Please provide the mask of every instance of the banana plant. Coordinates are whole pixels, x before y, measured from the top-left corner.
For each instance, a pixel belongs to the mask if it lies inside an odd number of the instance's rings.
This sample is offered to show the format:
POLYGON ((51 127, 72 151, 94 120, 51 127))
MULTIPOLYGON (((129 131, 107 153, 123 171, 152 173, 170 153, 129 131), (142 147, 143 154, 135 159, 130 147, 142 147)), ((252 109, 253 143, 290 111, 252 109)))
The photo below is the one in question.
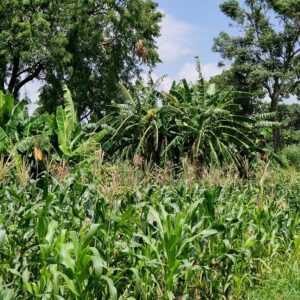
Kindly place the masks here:
POLYGON ((10 94, 6 94, 2 91, 0 91, 0 127, 4 127, 3 126, 9 119, 12 114, 12 113, 14 106, 14 100, 12 95, 10 94))
POLYGON ((26 122, 26 113, 25 109, 27 104, 24 100, 15 105, 12 95, 5 94, 0 90, 0 139, 2 151, 8 148, 11 150, 13 144, 19 142, 22 134, 20 131, 21 127, 23 127, 26 122))
POLYGON ((155 88, 155 83, 154 83, 148 87, 144 86, 141 82, 137 82, 136 86, 135 93, 131 94, 124 86, 120 84, 120 92, 125 103, 113 105, 112 108, 112 112, 101 121, 102 125, 104 123, 106 128, 110 129, 111 134, 110 137, 104 146, 115 157, 125 157, 130 158, 137 154, 138 154, 147 159, 151 157, 155 160, 155 156, 160 152, 161 142, 163 127, 161 116, 163 111, 156 101, 161 95, 155 88))
POLYGON ((59 149, 64 156, 69 158, 82 156, 93 151, 99 144, 100 140, 106 135, 107 131, 105 129, 98 132, 87 133, 84 129, 83 125, 79 124, 74 106, 70 92, 66 85, 63 85, 64 97, 64 108, 61 106, 57 107, 55 119, 56 125, 55 131, 57 136, 57 140, 59 149))
MULTIPOLYGON (((64 92, 64 107, 61 106, 57 107, 55 116, 47 113, 37 116, 33 116, 29 117, 27 111, 27 101, 23 100, 15 105, 11 95, 7 95, 0 91, 0 152, 4 154, 8 153, 17 156, 20 154, 25 154, 30 156, 33 150, 38 150, 42 153, 47 153, 51 155, 58 151, 62 159, 63 157, 70 158, 79 157, 91 152, 99 146, 99 142, 106 134, 106 129, 95 133, 95 129, 92 133, 86 125, 86 127, 78 122, 76 113, 70 92, 64 84, 63 88, 64 92)), ((44 158, 44 155, 39 156, 44 158)))
POLYGON ((215 164, 220 165, 224 162, 231 163, 237 163, 237 154, 243 151, 249 155, 255 146, 254 142, 248 136, 251 130, 251 126, 254 122, 252 120, 232 114, 230 110, 233 104, 229 94, 216 93, 214 85, 205 89, 203 80, 200 80, 192 90, 187 84, 184 79, 179 85, 174 85, 170 92, 165 94, 166 100, 176 100, 178 108, 177 113, 174 117, 174 123, 171 128, 172 132, 175 132, 170 142, 164 151, 169 151, 173 148, 181 145, 181 151, 189 154, 193 160, 197 159, 206 164, 215 164))
POLYGON ((14 156, 18 156, 18 151, 23 152, 29 149, 32 145, 33 135, 38 140, 38 135, 32 133, 29 129, 29 125, 32 120, 28 117, 26 108, 27 106, 27 101, 23 100, 15 105, 12 96, 0 94, 0 105, 2 102, 2 109, 0 117, 0 153, 5 154, 13 154, 14 156))
POLYGON ((184 80, 178 83, 174 83, 169 93, 164 93, 164 104, 175 108, 173 116, 173 123, 170 127, 169 143, 165 148, 163 155, 170 156, 172 153, 180 151, 180 156, 187 154, 192 160, 204 165, 216 165, 220 166, 226 163, 233 164, 240 167, 241 157, 252 158, 262 151, 256 143, 257 133, 257 128, 277 126, 275 122, 266 121, 271 117, 267 115, 263 116, 246 117, 236 114, 239 110, 239 106, 233 103, 233 91, 221 92, 217 90, 215 84, 206 85, 200 70, 198 82, 192 87, 184 80))
POLYGON ((154 83, 146 87, 139 83, 133 95, 125 87, 121 85, 120 89, 125 103, 115 105, 113 113, 105 117, 101 122, 105 123, 105 127, 110 129, 111 134, 109 139, 105 144, 107 150, 117 156, 125 156, 129 159, 138 154, 146 160, 150 160, 158 164, 168 161, 178 164, 183 157, 187 157, 201 168, 205 166, 231 164, 240 169, 244 158, 251 159, 264 152, 257 143, 258 137, 258 128, 277 126, 274 122, 269 121, 270 115, 247 117, 238 115, 239 106, 233 103, 233 91, 222 92, 217 90, 216 86, 212 84, 207 86, 202 76, 200 67, 198 64, 199 79, 195 85, 190 85, 183 79, 178 83, 174 82, 169 92, 158 92, 154 83))
POLYGON ((27 106, 29 102, 23 100, 15 104, 12 96, 8 94, 4 94, 0 91, 0 153, 6 155, 12 156, 19 161, 21 160, 21 154, 26 154, 31 153, 34 147, 48 151, 50 150, 50 137, 53 133, 54 117, 48 114, 37 116, 28 117, 27 106))

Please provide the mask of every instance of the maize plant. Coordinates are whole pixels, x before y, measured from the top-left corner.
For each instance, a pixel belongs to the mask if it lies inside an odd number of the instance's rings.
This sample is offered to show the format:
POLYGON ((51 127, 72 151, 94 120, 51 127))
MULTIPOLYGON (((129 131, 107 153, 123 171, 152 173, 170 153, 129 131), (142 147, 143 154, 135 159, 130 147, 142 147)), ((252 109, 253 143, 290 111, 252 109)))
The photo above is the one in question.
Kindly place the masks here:
POLYGON ((250 286, 263 284, 266 276, 276 263, 287 261, 299 255, 299 213, 293 199, 285 198, 284 190, 289 187, 284 181, 274 190, 272 181, 264 183, 249 180, 236 185, 210 188, 195 183, 189 186, 176 181, 169 186, 160 186, 154 182, 142 184, 135 190, 118 193, 113 202, 106 198, 103 178, 96 178, 89 165, 79 164, 68 176, 62 184, 45 172, 41 178, 33 179, 26 185, 19 185, 13 174, 0 184, 0 294, 2 299, 242 299, 250 286))

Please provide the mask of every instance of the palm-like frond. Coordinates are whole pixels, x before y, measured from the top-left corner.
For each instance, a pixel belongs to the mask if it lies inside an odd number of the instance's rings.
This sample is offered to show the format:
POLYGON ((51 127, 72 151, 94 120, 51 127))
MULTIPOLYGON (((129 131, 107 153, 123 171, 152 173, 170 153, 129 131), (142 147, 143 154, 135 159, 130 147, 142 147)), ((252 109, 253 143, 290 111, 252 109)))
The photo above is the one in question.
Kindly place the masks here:
POLYGON ((218 92, 215 85, 210 85, 206 88, 201 72, 200 63, 198 63, 199 80, 194 86, 190 86, 185 79, 178 83, 174 82, 169 92, 155 93, 153 86, 147 87, 140 84, 134 96, 122 86, 122 93, 124 97, 124 103, 117 105, 115 110, 106 121, 108 125, 113 124, 114 130, 108 144, 125 150, 127 157, 138 153, 147 158, 159 155, 161 159, 178 162, 181 157, 189 156, 193 160, 197 160, 207 165, 213 164, 220 165, 224 163, 234 163, 238 168, 241 156, 251 156, 258 152, 255 142, 256 128, 267 126, 276 126, 275 122, 267 120, 274 116, 270 114, 248 117, 236 115, 239 107, 233 102, 233 91, 218 92), (161 99, 158 97, 163 97, 161 107, 157 104, 161 99), (153 97, 157 97, 155 102, 153 104, 153 97))

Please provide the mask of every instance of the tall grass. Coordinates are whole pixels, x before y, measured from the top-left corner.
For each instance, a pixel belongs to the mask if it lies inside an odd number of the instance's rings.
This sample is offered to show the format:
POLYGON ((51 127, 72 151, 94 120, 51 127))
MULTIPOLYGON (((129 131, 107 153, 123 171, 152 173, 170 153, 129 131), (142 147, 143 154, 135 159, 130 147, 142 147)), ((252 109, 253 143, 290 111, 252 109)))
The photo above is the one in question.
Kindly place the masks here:
POLYGON ((298 262, 285 262, 283 263, 277 263, 274 268, 270 273, 262 286, 256 287, 252 290, 248 291, 247 294, 246 299, 251 300, 266 300, 270 299, 279 300, 286 300, 284 299, 292 300, 296 300, 300 299, 300 268, 298 262))

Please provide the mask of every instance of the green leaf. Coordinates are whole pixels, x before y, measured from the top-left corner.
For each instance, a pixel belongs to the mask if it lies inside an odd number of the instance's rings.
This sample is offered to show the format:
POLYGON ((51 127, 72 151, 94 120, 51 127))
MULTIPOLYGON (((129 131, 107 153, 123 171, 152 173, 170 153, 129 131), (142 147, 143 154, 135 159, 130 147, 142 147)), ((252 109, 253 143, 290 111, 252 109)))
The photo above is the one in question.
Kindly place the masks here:
POLYGON ((110 298, 108 299, 113 300, 117 300, 118 298, 117 290, 112 280, 113 279, 111 279, 106 276, 102 275, 101 278, 105 280, 107 283, 109 290, 110 298))
POLYGON ((214 83, 212 84, 210 84, 207 89, 206 93, 208 94, 206 95, 212 96, 216 94, 216 84, 214 83))
POLYGON ((45 239, 48 243, 49 244, 51 244, 52 243, 55 232, 58 226, 58 222, 54 220, 51 220, 48 226, 48 229, 45 239))
POLYGON ((77 291, 74 283, 73 280, 71 280, 68 276, 61 272, 57 272, 64 278, 67 288, 76 296, 79 297, 79 295, 78 291, 77 291))
POLYGON ((6 238, 6 231, 4 229, 0 229, 0 250, 3 246, 6 238))
POLYGON ((71 93, 66 84, 63 84, 64 100, 64 107, 66 118, 68 121, 69 124, 72 129, 76 123, 77 125, 77 117, 72 98, 71 93))

